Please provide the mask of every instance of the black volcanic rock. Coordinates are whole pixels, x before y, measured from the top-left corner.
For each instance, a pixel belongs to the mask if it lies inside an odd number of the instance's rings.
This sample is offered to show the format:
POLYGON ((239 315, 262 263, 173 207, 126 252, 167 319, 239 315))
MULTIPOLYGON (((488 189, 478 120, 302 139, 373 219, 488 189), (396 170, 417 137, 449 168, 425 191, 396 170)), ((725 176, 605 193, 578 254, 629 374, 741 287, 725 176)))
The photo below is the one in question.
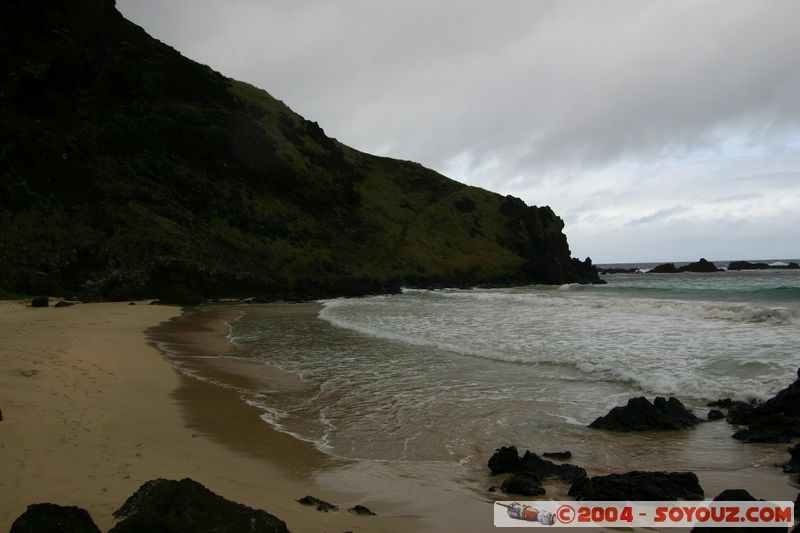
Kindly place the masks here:
POLYGON ((494 475, 502 473, 515 472, 527 472, 532 474, 540 480, 554 478, 569 483, 586 476, 586 471, 581 467, 567 463, 563 464, 557 464, 543 458, 527 450, 524 455, 520 458, 517 448, 512 446, 498 448, 489 460, 488 465, 494 475))
POLYGON ((508 477, 501 485, 501 489, 504 493, 528 496, 536 496, 545 494, 545 490, 541 485, 539 478, 531 472, 517 472, 508 477))
POLYGON ((735 402, 730 398, 726 398, 708 402, 707 405, 709 407, 715 407, 728 408, 735 402))
POLYGON ((84 509, 72 506, 66 507, 48 503, 29 505, 26 511, 15 520, 10 529, 9 533, 101 533, 100 529, 96 526, 88 512, 84 509))
POLYGON ((713 409, 708 412, 707 416, 707 420, 711 421, 724 419, 726 417, 725 416, 721 411, 716 409, 713 409))
POLYGON ((762 262, 754 263, 747 261, 734 261, 730 262, 727 268, 728 271, 741 270, 762 270, 769 269, 770 265, 762 262))
POLYGON ((682 499, 687 500, 703 500, 704 493, 695 474, 690 472, 652 472, 635 471, 622 474, 613 474, 582 479, 575 482, 569 490, 569 495, 578 500, 593 500, 597 501, 622 500, 661 501, 682 499))
MULTIPOLYGON (((710 533, 743 532, 741 533, 751 532, 755 533, 765 531, 770 532, 787 531, 787 527, 705 527, 699 526, 692 529, 692 533, 710 533)), ((727 489, 712 499, 714 501, 759 501, 748 492, 742 489, 727 489)))
POLYGON ((607 267, 598 267, 597 269, 600 274, 608 275, 609 274, 631 274, 640 273, 640 270, 636 268, 629 268, 607 267))
POLYGON ((798 377, 791 385, 780 391, 773 397, 762 403, 748 404, 740 402, 730 407, 726 420, 732 424, 749 426, 735 432, 733 437, 746 443, 761 442, 788 442, 796 437, 800 437, 800 369, 798 369, 798 377))
POLYGON ((796 262, 791 262, 784 264, 769 264, 761 262, 755 263, 744 261, 735 261, 730 263, 727 269, 730 270, 791 270, 800 269, 800 265, 796 262))
POLYGON ((571 451, 565 451, 561 452, 544 452, 542 455, 547 458, 551 458, 559 460, 567 460, 571 459, 572 455, 571 451))
POLYGON ((732 437, 745 443, 770 443, 789 442, 796 437, 800 437, 800 417, 790 417, 780 413, 772 413, 759 416, 753 419, 748 426, 735 432, 732 437))
POLYGON ((757 416, 757 408, 759 404, 753 402, 733 401, 728 405, 728 413, 726 416, 726 421, 731 424, 736 424, 738 425, 751 423, 757 416))
POLYGON ((31 307, 42 308, 48 307, 49 305, 49 298, 45 297, 36 297, 38 298, 33 298, 31 302, 31 307))
POLYGON ((494 475, 504 473, 519 471, 520 469, 520 458, 518 450, 515 446, 505 446, 500 448, 496 449, 495 453, 491 456, 488 462, 488 467, 494 475))
POLYGON ((708 261, 704 258, 701 258, 699 261, 692 263, 683 266, 678 269, 679 272, 693 272, 700 273, 717 272, 721 270, 713 263, 708 261))
POLYGON ((545 459, 543 459, 536 454, 529 451, 526 451, 520 462, 519 470, 531 473, 541 479, 555 478, 568 483, 572 483, 579 479, 586 478, 586 471, 581 467, 567 463, 557 464, 545 459))
POLYGON ((780 465, 785 473, 800 473, 800 444, 797 444, 787 449, 790 455, 790 459, 785 464, 780 465))
POLYGON ((130 300, 160 297, 163 303, 193 304, 210 298, 284 295, 303 299, 397 291, 402 287, 591 283, 601 282, 591 261, 572 258, 561 219, 547 206, 528 206, 521 199, 463 185, 416 163, 368 155, 344 145, 264 91, 229 78, 188 59, 125 19, 107 0, 3 0, 0 9, 0 138, 14 141, 0 143, 0 288, 22 294, 74 294, 82 299, 130 300))
POLYGON ((73 303, 65 300, 61 300, 55 304, 54 307, 57 308, 61 308, 70 307, 74 305, 73 303))
POLYGON ((643 397, 631 398, 625 406, 614 407, 607 415, 598 418, 589 425, 590 428, 624 432, 658 430, 673 430, 684 429, 695 426, 701 421, 683 405, 680 401, 673 397, 666 400, 662 397, 657 397, 653 403, 643 397))
POLYGON ((257 510, 228 500, 212 492, 200 484, 187 478, 179 481, 159 479, 146 482, 113 514, 119 521, 108 533, 206 533, 212 531, 220 533, 287 533, 288 529, 283 521, 261 510, 257 510))
POLYGON ((661 264, 648 271, 650 273, 657 273, 661 274, 666 273, 678 273, 679 271, 673 263, 664 263, 666 264, 661 264))
POLYGON ((778 392, 775 396, 769 399, 761 405, 756 408, 758 415, 778 413, 793 417, 800 416, 800 367, 797 372, 797 377, 795 381, 787 387, 778 392))
POLYGON ((308 506, 313 506, 319 511, 325 512, 338 510, 338 506, 335 505, 317 498, 313 496, 308 495, 296 501, 301 504, 308 506))
POLYGON ((375 516, 376 514, 368 508, 362 505, 357 505, 347 510, 354 514, 365 516, 375 516))

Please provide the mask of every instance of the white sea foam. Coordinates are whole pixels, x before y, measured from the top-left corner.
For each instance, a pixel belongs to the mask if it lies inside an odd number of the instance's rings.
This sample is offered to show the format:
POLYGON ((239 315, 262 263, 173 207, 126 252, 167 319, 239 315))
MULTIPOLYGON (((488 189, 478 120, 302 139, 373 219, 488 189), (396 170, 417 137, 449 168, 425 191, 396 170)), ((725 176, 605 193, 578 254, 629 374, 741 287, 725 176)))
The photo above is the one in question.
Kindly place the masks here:
MULTIPOLYGON (((647 298, 621 298, 600 293, 574 293, 568 289, 565 297, 557 296, 560 291, 514 290, 431 291, 407 290, 403 295, 393 298, 331 301, 324 304, 319 317, 334 325, 377 338, 510 363, 536 365, 549 364, 572 367, 583 373, 578 379, 595 379, 628 383, 641 390, 659 394, 681 394, 696 398, 739 391, 752 395, 765 394, 762 382, 742 383, 741 376, 703 376, 700 367, 704 356, 728 355, 729 343, 778 338, 778 348, 784 350, 798 334, 783 327, 800 323, 800 309, 744 304, 647 298), (779 329, 751 329, 749 325, 779 329)), ((778 366, 784 372, 790 371, 793 361, 778 366)), ((741 353, 740 357, 752 357, 752 353, 741 353)))
POLYGON ((523 287, 508 289, 438 290, 404 289, 401 294, 323 301, 318 319, 269 313, 260 318, 256 307, 234 325, 233 338, 242 339, 238 357, 258 360, 302 377, 311 390, 277 389, 242 395, 262 410, 264 423, 311 443, 322 451, 347 457, 399 461, 467 461, 476 456, 480 467, 496 445, 513 443, 539 450, 556 434, 573 443, 591 443, 596 436, 584 428, 587 423, 633 396, 675 395, 692 407, 703 407, 708 399, 770 396, 793 380, 800 337, 796 280, 789 274, 770 271, 768 276, 730 273, 719 276, 656 277, 655 287, 646 287, 655 276, 633 275, 614 278, 608 286, 523 287), (739 283, 748 283, 757 290, 743 289, 739 283))

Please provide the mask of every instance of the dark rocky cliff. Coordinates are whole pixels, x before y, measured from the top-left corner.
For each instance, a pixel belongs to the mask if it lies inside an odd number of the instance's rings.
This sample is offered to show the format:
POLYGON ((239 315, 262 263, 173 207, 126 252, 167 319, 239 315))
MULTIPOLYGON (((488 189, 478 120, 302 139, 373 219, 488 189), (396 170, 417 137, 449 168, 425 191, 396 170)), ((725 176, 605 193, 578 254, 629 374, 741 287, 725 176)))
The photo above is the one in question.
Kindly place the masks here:
POLYGON ((561 221, 549 207, 526 206, 521 200, 463 185, 415 163, 373 156, 348 148, 262 90, 231 79, 187 59, 123 18, 110 0, 6 0, 0 4, 0 289, 26 293, 57 293, 109 299, 162 296, 174 300, 196 297, 291 294, 312 296, 390 291, 402 286, 592 282, 598 279, 593 265, 572 259, 561 221))

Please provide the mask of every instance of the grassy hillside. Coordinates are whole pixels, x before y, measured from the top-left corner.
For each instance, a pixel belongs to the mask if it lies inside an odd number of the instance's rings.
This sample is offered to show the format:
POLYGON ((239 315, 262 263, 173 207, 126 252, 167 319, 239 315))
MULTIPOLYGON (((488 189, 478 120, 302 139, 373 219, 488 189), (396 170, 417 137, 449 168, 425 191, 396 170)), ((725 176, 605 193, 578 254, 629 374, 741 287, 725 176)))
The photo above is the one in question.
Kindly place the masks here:
POLYGON ((228 79, 153 39, 118 13, 112 0, 4 0, 0 10, 0 288, 13 292, 74 294, 90 298, 162 297, 179 300, 203 296, 356 294, 392 290, 403 284, 420 286, 525 283, 591 282, 598 279, 593 266, 571 259, 561 220, 547 207, 527 207, 521 200, 462 185, 416 163, 372 156, 344 146, 261 89, 228 79))

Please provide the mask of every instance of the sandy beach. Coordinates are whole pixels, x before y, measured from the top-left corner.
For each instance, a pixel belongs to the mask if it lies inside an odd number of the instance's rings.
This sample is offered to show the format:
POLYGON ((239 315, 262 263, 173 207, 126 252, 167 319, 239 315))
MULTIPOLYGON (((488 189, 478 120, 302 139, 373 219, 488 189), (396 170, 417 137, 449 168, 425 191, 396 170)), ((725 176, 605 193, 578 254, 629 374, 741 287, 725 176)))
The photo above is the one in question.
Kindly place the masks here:
POLYGON ((268 511, 285 521, 292 531, 415 531, 414 517, 359 517, 346 512, 346 508, 362 502, 364 494, 327 491, 314 486, 312 474, 326 459, 321 453, 260 423, 258 413, 239 402, 234 392, 180 376, 145 338, 145 330, 181 314, 181 308, 120 303, 84 304, 62 309, 35 309, 18 302, 1 302, 0 315, 0 447, 0 530, 5 531, 29 503, 44 502, 80 506, 88 510, 100 528, 106 530, 114 524, 112 514, 141 484, 149 479, 190 477, 228 499, 268 511), (209 420, 224 421, 220 434, 238 435, 239 446, 233 447, 196 427, 203 425, 183 416, 188 401, 209 420), (295 500, 309 493, 340 505, 339 513, 323 513, 299 505, 295 500))
MULTIPOLYGON (((304 380, 270 366, 220 354, 235 354, 236 348, 226 337, 230 325, 247 309, 234 306, 202 308, 184 314, 181 308, 121 303, 82 304, 63 309, 35 309, 18 302, 0 302, 0 490, 0 531, 5 531, 30 503, 47 502, 84 507, 104 531, 114 525, 113 513, 142 483, 150 479, 191 477, 224 497, 277 515, 293 532, 355 531, 491 531, 491 499, 507 499, 504 495, 487 493, 487 488, 500 480, 447 461, 359 461, 331 457, 305 442, 274 429, 261 420, 262 411, 242 401, 242 390, 288 390, 306 395, 304 380), (322 513, 295 502, 308 494, 339 505, 339 512, 322 513), (365 505, 378 513, 375 517, 354 516, 345 510, 357 504, 365 505)), ((789 479, 772 466, 784 456, 781 446, 751 449, 754 461, 734 470, 712 468, 697 472, 709 498, 725 488, 746 487, 760 497, 791 500, 796 492, 789 479)), ((316 304, 258 306, 262 315, 295 319, 318 311, 316 304)), ((657 437, 660 445, 646 445, 643 451, 687 447, 690 454, 702 453, 688 441, 695 433, 657 437)), ((565 498, 567 486, 548 481, 548 498, 565 498)), ((597 435, 610 451, 620 443, 618 437, 597 435)), ((624 439, 646 444, 649 437, 628 436, 624 439)), ((646 454, 637 458, 637 464, 646 465, 652 460, 646 454)), ((603 471, 602 465, 587 465, 595 475, 603 471)))

